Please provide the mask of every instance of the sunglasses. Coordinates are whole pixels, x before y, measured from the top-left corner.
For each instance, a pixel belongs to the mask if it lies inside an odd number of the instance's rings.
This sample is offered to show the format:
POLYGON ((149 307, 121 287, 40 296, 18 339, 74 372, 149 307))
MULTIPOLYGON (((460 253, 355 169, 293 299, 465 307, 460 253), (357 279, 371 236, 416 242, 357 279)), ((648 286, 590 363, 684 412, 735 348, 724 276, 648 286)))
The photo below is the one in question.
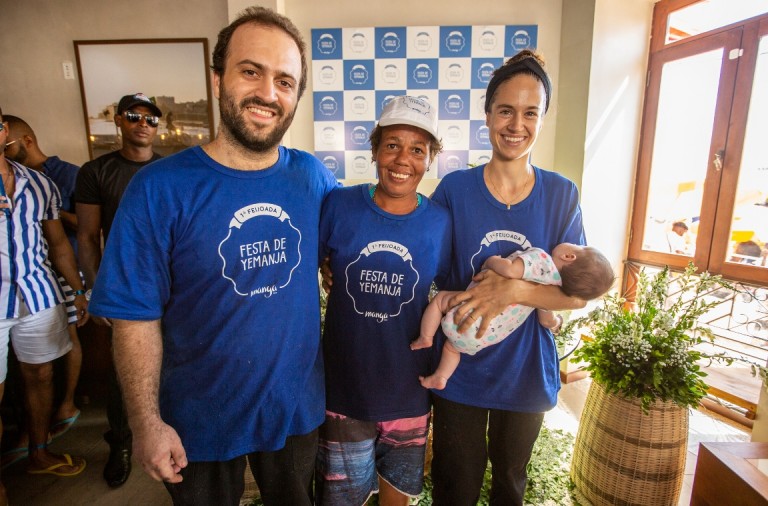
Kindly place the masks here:
POLYGON ((10 146, 18 142, 20 140, 16 139, 6 143, 4 149, 4 151, 7 151, 9 147, 10 146))
POLYGON ((122 112, 122 117, 131 123, 136 123, 140 122, 143 117, 148 126, 157 127, 159 123, 159 117, 154 115, 145 114, 145 115, 138 113, 130 111, 122 112))

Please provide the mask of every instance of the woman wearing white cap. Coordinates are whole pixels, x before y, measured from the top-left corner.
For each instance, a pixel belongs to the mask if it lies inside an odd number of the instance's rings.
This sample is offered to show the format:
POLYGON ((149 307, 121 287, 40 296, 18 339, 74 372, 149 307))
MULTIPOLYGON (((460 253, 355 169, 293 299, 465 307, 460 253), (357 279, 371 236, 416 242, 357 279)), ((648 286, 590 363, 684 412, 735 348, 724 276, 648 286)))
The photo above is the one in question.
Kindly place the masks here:
MULTIPOLYGON (((489 270, 480 272, 485 260, 494 255, 506 256, 535 246, 551 253, 558 243, 586 244, 577 187, 561 175, 532 166, 529 158, 550 103, 551 83, 539 56, 526 49, 495 71, 486 92, 485 113, 493 155, 487 164, 445 175, 432 198, 449 209, 453 222, 454 237, 451 272, 448 282, 440 289, 461 290, 473 279, 479 283, 453 299, 453 303, 465 302, 455 311, 460 333, 480 321, 478 337, 484 333, 491 319, 513 303, 545 309, 581 308, 585 301, 565 296, 558 287, 502 278, 489 270)), ((491 504, 522 505, 526 481, 526 467, 545 412, 555 406, 560 385, 557 354, 551 332, 530 316, 500 344, 463 358, 444 390, 434 391, 433 456, 432 466, 433 498, 436 505, 476 505, 489 456, 492 467, 491 504)), ((442 347, 443 339, 438 340, 438 350, 442 347)))
POLYGON ((447 211, 417 192, 417 186, 442 147, 437 135, 437 114, 426 100, 401 95, 388 102, 370 138, 373 158, 377 166, 378 182, 333 190, 324 203, 320 234, 321 259, 329 255, 334 284, 328 302, 323 341, 326 373, 327 410, 325 423, 321 426, 316 489, 318 504, 362 505, 378 490, 380 505, 408 504, 408 499, 422 491, 424 460, 430 408, 429 392, 421 386, 418 377, 430 372, 430 350, 410 351, 410 342, 418 337, 422 312, 427 304, 431 281, 445 281, 450 263, 450 219, 447 211))

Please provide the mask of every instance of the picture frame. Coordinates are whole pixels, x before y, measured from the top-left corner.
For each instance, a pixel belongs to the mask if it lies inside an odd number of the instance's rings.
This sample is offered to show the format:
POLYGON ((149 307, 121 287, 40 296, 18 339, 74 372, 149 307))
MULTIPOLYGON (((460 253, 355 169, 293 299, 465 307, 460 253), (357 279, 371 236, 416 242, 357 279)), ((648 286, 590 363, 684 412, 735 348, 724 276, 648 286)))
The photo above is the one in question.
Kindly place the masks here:
POLYGON ((121 148, 121 134, 113 120, 121 96, 142 93, 151 98, 163 113, 153 143, 153 150, 164 156, 180 151, 186 147, 208 143, 213 138, 213 120, 208 43, 207 38, 177 38, 169 39, 75 40, 74 45, 90 159, 121 148))

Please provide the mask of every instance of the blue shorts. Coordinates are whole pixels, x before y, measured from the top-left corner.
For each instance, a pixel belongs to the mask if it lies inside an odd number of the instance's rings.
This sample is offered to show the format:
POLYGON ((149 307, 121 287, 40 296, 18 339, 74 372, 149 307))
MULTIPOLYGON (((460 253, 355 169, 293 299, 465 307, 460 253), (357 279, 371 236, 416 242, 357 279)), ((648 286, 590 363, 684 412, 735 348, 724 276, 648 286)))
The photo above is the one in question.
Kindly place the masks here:
POLYGON ((323 505, 341 504, 353 506, 365 504, 372 494, 379 491, 379 477, 402 493, 411 497, 419 496, 423 486, 424 463, 429 420, 429 414, 418 417, 381 422, 360 421, 327 411, 325 421, 321 428, 316 470, 316 485, 317 503, 323 505))

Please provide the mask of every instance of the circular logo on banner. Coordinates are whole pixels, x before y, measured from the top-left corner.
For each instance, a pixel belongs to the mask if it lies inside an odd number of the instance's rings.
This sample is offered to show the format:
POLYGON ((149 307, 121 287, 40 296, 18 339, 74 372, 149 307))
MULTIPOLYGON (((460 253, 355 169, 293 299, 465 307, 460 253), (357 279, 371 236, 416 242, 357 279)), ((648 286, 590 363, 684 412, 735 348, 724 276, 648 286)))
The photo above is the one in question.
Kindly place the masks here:
POLYGON ((400 40, 397 34, 393 32, 388 32, 384 34, 381 40, 381 46, 383 51, 387 53, 394 53, 398 51, 400 47, 400 40))
POLYGON ((489 30, 485 30, 481 35, 479 40, 480 48, 486 51, 490 51, 496 48, 497 42, 497 38, 495 32, 489 30))
POLYGON ((367 99, 363 96, 355 96, 352 100, 352 111, 354 114, 361 115, 365 114, 368 110, 368 103, 367 99))
POLYGON ((362 146, 366 144, 368 140, 369 136, 369 132, 365 127, 361 126, 357 126, 352 129, 350 137, 351 141, 356 145, 362 146))
POLYGON ((463 67, 459 63, 454 63, 449 65, 446 71, 446 79, 450 82, 455 83, 459 82, 463 79, 464 73, 463 67))
POLYGON ((321 138, 324 144, 331 146, 335 144, 336 136, 336 131, 334 127, 328 126, 323 128, 321 138))
POLYGON ((428 32, 419 32, 416 36, 414 40, 414 46, 416 50, 421 52, 425 52, 430 50, 432 46, 432 38, 428 32))
POLYGON ((400 76, 400 71, 396 64, 389 64, 384 67, 382 74, 382 79, 386 82, 391 84, 397 82, 400 76))
POLYGON ((486 155, 481 155, 483 156, 478 157, 476 161, 476 165, 479 165, 486 164, 490 161, 490 157, 486 155))
POLYGON ((367 172, 369 164, 367 158, 363 156, 356 156, 352 162, 352 169, 354 173, 359 174, 364 174, 367 172))
POLYGON ((335 51, 336 47, 336 41, 331 34, 326 33, 320 36, 317 42, 317 47, 319 52, 326 55, 331 54, 335 51))
POLYGON ((357 64, 353 66, 350 72, 350 79, 354 85, 364 85, 368 80, 368 70, 362 65, 357 64))
POLYGON ((318 108, 321 115, 326 116, 332 116, 336 114, 338 110, 338 104, 335 98, 331 96, 325 96, 320 100, 318 108))
POLYGON ((461 159, 457 156, 453 155, 449 155, 451 156, 446 157, 446 167, 448 171, 453 171, 461 169, 462 165, 461 159))
POLYGON ((488 145, 490 144, 489 137, 489 130, 487 126, 484 125, 478 129, 475 135, 476 140, 479 144, 488 145))
POLYGON ((481 114, 485 115, 485 104, 486 96, 484 93, 479 99, 477 102, 477 111, 481 114))
POLYGON ((416 66, 413 72, 413 78, 417 83, 422 84, 428 84, 432 79, 432 71, 430 67, 426 64, 423 63, 416 66))
POLYGON ((462 137, 462 131, 457 125, 452 125, 447 129, 446 134, 446 141, 451 144, 455 144, 459 143, 462 137))
POLYGON ((328 65, 321 67, 319 74, 319 79, 321 83, 328 85, 333 84, 336 80, 336 70, 331 66, 328 65))
POLYGON ((368 45, 367 39, 364 33, 356 32, 351 36, 350 41, 350 48, 352 52, 358 53, 362 53, 367 49, 368 45))
POLYGON ((484 83, 489 83, 496 68, 490 63, 483 63, 478 69, 477 76, 480 81, 484 83))
POLYGON ((523 30, 519 30, 514 33, 512 40, 512 46, 514 49, 519 51, 530 47, 531 41, 530 37, 527 31, 523 30))
POLYGON ((456 115, 460 114, 463 110, 464 105, 463 101, 459 95, 452 94, 448 96, 445 102, 445 109, 447 113, 452 115, 456 115))
POLYGON ((324 157, 322 163, 334 174, 336 174, 339 168, 339 164, 337 159, 333 156, 329 155, 324 157))
POLYGON ((454 52, 460 52, 464 49, 465 43, 465 39, 463 35, 460 31, 451 31, 448 35, 446 39, 446 46, 449 51, 454 52))

